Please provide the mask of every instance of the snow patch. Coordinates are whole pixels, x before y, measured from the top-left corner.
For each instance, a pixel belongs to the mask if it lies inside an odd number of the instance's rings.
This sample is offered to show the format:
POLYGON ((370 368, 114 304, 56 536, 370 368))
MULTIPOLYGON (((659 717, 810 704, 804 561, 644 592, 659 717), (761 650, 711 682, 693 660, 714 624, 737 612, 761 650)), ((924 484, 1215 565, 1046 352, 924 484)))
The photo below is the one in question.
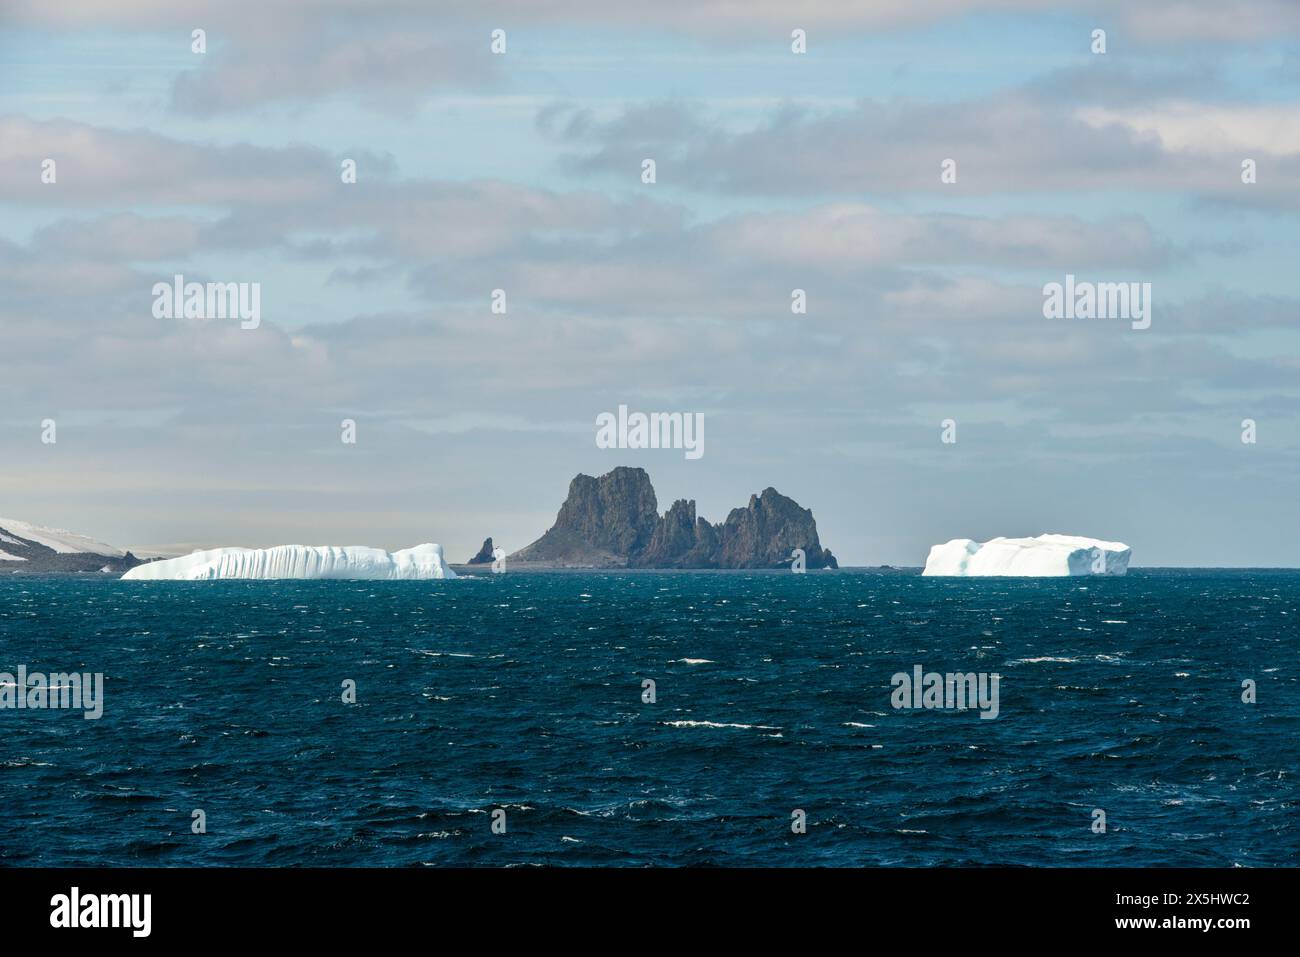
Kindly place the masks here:
MULTIPOLYGON (((120 558, 125 556, 125 551, 67 530, 47 527, 12 519, 0 518, 0 528, 11 535, 44 546, 62 554, 88 553, 120 558)), ((4 540, 10 544, 21 545, 22 543, 4 535, 4 540)))

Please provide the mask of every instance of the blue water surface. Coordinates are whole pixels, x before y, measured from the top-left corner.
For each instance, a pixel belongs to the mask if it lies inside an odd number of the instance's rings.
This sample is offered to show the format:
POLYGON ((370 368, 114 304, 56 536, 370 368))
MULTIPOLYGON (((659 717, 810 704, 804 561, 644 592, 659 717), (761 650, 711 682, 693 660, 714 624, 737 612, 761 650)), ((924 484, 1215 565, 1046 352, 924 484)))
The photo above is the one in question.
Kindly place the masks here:
POLYGON ((1134 570, 1125 578, 944 580, 886 572, 485 573, 477 577, 425 582, 139 582, 10 576, 0 582, 0 670, 103 672, 104 716, 89 721, 73 710, 0 710, 0 863, 10 865, 1091 865, 1275 866, 1299 862, 1300 571, 1134 570), (913 670, 1000 673, 998 718, 986 721, 974 710, 894 710, 890 677, 913 670), (492 833, 492 811, 504 808, 505 834, 492 833), (206 834, 192 834, 193 810, 205 812, 206 834), (1256 682, 1257 703, 1242 702, 1244 680, 1256 682), (794 811, 806 812, 807 833, 792 833, 794 811), (357 703, 342 702, 346 680, 356 682, 357 703), (1106 833, 1094 833, 1095 809, 1106 812, 1106 833), (644 679, 654 680, 655 703, 643 703, 644 679))

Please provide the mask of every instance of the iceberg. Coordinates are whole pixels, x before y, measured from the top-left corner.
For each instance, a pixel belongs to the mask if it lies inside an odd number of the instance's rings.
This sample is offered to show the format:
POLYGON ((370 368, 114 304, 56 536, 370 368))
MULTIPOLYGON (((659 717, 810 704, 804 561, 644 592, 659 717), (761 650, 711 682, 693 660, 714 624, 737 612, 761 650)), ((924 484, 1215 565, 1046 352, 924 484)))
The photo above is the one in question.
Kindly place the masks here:
POLYGON ((316 546, 286 545, 260 549, 229 547, 194 552, 188 555, 139 565, 122 576, 122 580, 179 580, 256 579, 413 580, 457 578, 444 559, 442 546, 427 543, 390 553, 382 549, 362 546, 316 546))
POLYGON ((923 572, 924 576, 995 576, 1050 577, 1101 575, 1126 575, 1131 553, 1130 547, 1122 543, 1105 541, 1079 536, 1046 534, 1033 538, 995 538, 983 543, 967 539, 957 539, 931 547, 923 572))

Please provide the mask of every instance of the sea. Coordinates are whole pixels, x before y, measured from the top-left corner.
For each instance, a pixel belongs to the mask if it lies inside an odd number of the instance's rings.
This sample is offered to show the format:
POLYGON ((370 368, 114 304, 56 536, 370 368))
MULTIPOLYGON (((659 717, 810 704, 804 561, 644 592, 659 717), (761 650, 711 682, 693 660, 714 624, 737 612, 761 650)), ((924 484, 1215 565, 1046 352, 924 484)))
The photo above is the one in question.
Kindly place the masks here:
POLYGON ((1061 579, 934 579, 908 571, 852 569, 829 572, 489 572, 428 582, 142 582, 10 575, 0 581, 0 683, 23 667, 30 674, 102 674, 101 717, 73 708, 0 708, 0 865, 475 866, 1279 866, 1300 863, 1300 570, 1132 569, 1127 576, 1061 579), (926 707, 899 679, 934 673, 983 676, 997 709, 938 694, 940 707, 926 707))

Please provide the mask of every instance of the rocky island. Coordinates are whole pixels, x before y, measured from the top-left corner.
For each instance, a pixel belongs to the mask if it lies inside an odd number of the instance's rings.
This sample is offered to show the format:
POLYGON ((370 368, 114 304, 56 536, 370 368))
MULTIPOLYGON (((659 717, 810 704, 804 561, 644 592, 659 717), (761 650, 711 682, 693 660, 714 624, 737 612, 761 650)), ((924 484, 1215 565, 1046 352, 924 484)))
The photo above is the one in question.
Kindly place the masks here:
POLYGON ((662 517, 658 512, 657 499, 648 474, 642 468, 618 467, 598 478, 579 473, 573 480, 552 528, 536 541, 508 557, 507 562, 539 566, 595 568, 750 569, 790 567, 793 549, 804 550, 807 569, 838 568, 838 563, 830 551, 821 547, 812 512, 770 487, 751 497, 746 507, 733 509, 722 523, 712 524, 697 515, 694 500, 678 499, 662 517))

